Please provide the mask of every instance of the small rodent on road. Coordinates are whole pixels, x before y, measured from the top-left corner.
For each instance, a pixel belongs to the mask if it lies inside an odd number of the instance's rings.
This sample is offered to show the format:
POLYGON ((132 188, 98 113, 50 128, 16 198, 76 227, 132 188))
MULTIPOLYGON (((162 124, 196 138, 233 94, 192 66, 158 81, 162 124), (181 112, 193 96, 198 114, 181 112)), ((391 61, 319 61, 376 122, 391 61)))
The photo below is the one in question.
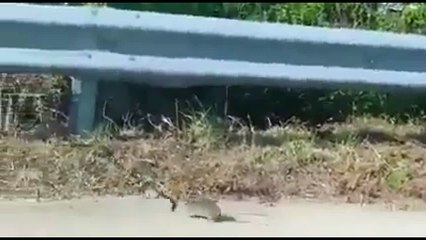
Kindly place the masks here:
POLYGON ((390 211, 383 208, 371 207, 361 207, 357 205, 301 202, 295 201, 284 201, 277 203, 275 207, 268 207, 253 201, 220 201, 221 210, 239 220, 249 222, 245 224, 233 222, 214 223, 210 221, 200 221, 190 218, 184 213, 170 211, 169 201, 161 199, 142 199, 138 197, 105 197, 96 199, 86 198, 76 200, 47 202, 30 202, 22 200, 0 202, 0 226, 0 236, 426 236, 426 213, 422 211, 390 211))

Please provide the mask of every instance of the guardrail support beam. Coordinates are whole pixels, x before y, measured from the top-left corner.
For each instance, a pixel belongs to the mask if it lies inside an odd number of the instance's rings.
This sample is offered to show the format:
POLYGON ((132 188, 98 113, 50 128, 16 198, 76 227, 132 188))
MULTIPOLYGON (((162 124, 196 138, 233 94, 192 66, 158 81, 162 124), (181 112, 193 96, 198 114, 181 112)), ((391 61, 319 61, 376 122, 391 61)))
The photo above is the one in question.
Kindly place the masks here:
POLYGON ((72 83, 72 93, 70 125, 72 133, 78 135, 83 135, 93 130, 96 114, 96 104, 98 89, 98 80, 86 80, 83 78, 77 79, 73 78, 72 83))

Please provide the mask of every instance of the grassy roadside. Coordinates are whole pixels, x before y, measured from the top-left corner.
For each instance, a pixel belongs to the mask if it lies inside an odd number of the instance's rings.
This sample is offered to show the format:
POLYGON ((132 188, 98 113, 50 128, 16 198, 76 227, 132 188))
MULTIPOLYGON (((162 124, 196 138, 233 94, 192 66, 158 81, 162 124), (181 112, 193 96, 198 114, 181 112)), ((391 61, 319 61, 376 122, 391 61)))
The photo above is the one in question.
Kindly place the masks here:
POLYGON ((331 124, 312 130, 297 122, 289 123, 263 131, 255 131, 245 127, 234 129, 225 129, 219 124, 214 124, 201 114, 180 132, 166 132, 133 138, 126 137, 112 138, 104 134, 93 135, 92 139, 43 142, 4 137, 0 141, 0 197, 34 197, 38 194, 45 198, 72 198, 84 195, 125 194, 141 194, 150 189, 153 183, 162 183, 170 193, 183 197, 195 191, 213 195, 254 196, 269 201, 274 201, 284 196, 306 197, 324 199, 332 197, 344 197, 349 202, 373 202, 400 197, 426 199, 425 134, 422 123, 395 124, 386 119, 370 118, 356 118, 341 124, 331 124))

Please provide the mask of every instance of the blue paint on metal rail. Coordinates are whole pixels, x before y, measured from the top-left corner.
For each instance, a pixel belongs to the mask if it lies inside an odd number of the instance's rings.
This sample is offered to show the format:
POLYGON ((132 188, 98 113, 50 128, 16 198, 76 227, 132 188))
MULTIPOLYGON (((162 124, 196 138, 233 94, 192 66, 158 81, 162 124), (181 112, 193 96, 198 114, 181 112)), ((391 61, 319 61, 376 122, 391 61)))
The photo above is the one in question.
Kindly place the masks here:
POLYGON ((142 12, 126 11, 103 8, 47 6, 39 6, 20 4, 0 4, 0 30, 2 34, 0 41, 0 47, 21 48, 30 48, 50 50, 97 50, 110 51, 123 54, 155 56, 173 58, 206 58, 218 60, 229 60, 265 63, 280 63, 294 65, 308 65, 337 66, 349 68, 361 68, 400 71, 425 71, 426 53, 426 37, 418 35, 402 34, 345 29, 333 29, 280 24, 251 22, 222 19, 142 12))
POLYGON ((120 90, 99 88, 98 81, 128 81, 166 87, 178 87, 232 85, 244 85, 322 88, 367 88, 424 90, 426 86, 426 36, 410 34, 400 34, 348 29, 334 29, 283 24, 251 22, 234 20, 143 12, 117 10, 105 8, 58 6, 46 6, 23 4, 1 3, 0 10, 0 72, 60 73, 79 77, 83 92, 73 95, 75 131, 81 133, 91 129, 95 118, 97 101, 106 95, 105 91, 112 90, 116 97, 124 102, 131 101, 125 88, 120 90))
POLYGON ((418 88, 426 88, 426 72, 410 72, 375 70, 334 67, 314 66, 301 66, 282 64, 266 64, 237 61, 223 61, 207 59, 183 58, 167 58, 148 56, 133 56, 101 51, 49 51, 45 50, 0 48, 0 72, 55 72, 74 75, 91 76, 96 79, 119 81, 135 81, 152 85, 168 87, 185 87, 205 85, 242 85, 279 86, 298 85, 307 87, 318 86, 332 86, 337 84, 360 85, 373 85, 418 88))
POLYGON ((16 22, 36 24, 61 25, 71 25, 83 27, 95 26, 99 28, 126 28, 141 31, 159 31, 198 34, 217 36, 260 39, 265 40, 315 42, 319 43, 384 47, 382 46, 410 49, 419 49, 426 50, 426 37, 412 34, 401 34, 362 30, 325 28, 305 26, 282 24, 253 22, 215 18, 145 12, 116 10, 111 8, 97 7, 44 6, 38 6, 26 4, 12 4, 2 3, 0 7, 0 22, 16 22))

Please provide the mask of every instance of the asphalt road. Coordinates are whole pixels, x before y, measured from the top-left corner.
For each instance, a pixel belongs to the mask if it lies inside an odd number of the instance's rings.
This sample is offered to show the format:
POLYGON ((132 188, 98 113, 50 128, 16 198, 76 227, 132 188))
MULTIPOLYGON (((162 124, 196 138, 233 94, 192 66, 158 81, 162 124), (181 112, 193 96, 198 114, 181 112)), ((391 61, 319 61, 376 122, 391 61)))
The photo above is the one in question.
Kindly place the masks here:
POLYGON ((0 201, 0 236, 426 236, 426 211, 391 211, 383 208, 363 207, 356 205, 297 202, 282 202, 273 207, 262 205, 253 201, 220 201, 220 205, 225 213, 236 218, 238 222, 225 222, 215 223, 200 219, 189 218, 183 211, 171 212, 168 201, 155 199, 143 199, 139 197, 106 197, 97 199, 87 198, 78 200, 37 203, 33 201, 20 200, 10 201, 0 201))

